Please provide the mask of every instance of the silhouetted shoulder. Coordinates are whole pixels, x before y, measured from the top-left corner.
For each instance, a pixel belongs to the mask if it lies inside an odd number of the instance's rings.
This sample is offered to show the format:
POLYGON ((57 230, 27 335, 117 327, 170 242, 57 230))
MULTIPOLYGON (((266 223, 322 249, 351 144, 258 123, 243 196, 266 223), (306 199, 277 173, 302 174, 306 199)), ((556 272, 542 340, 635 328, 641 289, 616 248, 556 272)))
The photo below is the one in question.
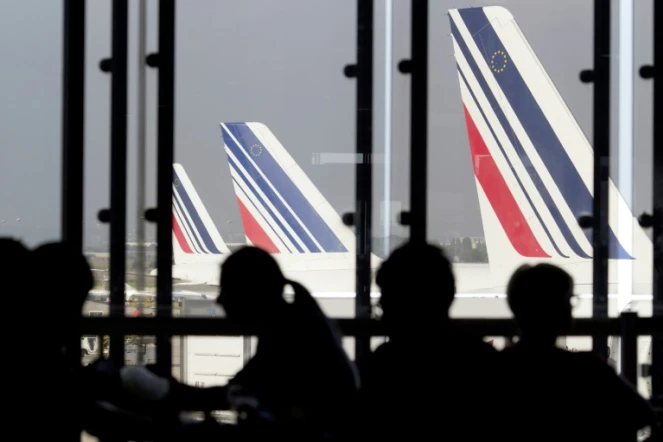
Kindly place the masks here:
POLYGON ((596 354, 588 352, 570 353, 585 366, 589 374, 594 380, 603 394, 597 393, 597 396, 604 400, 611 412, 610 415, 621 422, 625 432, 638 430, 652 424, 655 420, 655 415, 650 403, 640 395, 636 388, 615 372, 615 370, 596 354))
POLYGON ((526 404, 535 401, 536 390, 553 402, 567 401, 566 407, 567 411, 574 409, 578 412, 588 409, 594 410, 595 416, 602 416, 601 421, 612 422, 610 429, 612 435, 633 433, 653 422, 654 416, 649 403, 602 358, 591 352, 571 352, 557 348, 531 348, 517 344, 501 351, 512 385, 512 397, 518 396, 526 404), (537 389, 531 389, 534 384, 537 389))
POLYGON ((455 352, 466 353, 476 358, 496 358, 499 352, 490 344, 484 341, 480 338, 463 332, 455 332, 450 335, 450 339, 448 340, 448 344, 455 352))
POLYGON ((397 345, 392 342, 385 342, 377 347, 369 356, 366 366, 362 367, 361 378, 362 388, 364 391, 371 390, 374 385, 381 385, 390 375, 386 372, 385 368, 389 367, 394 368, 394 363, 398 363, 401 353, 397 345))

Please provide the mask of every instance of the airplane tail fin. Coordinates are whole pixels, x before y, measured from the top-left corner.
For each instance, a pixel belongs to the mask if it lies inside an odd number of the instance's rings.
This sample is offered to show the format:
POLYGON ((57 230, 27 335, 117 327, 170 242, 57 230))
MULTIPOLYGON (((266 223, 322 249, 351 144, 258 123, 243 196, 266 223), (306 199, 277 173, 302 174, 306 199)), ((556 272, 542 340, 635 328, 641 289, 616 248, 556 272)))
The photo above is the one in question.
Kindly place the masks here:
POLYGON ((247 242, 265 249, 274 254, 320 256, 329 257, 333 254, 355 254, 355 236, 351 229, 344 225, 341 218, 267 126, 260 123, 236 123, 221 123, 221 130, 247 242))
MULTIPOLYGON (((547 261, 565 267, 574 277, 577 284, 592 282, 591 259, 593 251, 590 230, 581 230, 577 221, 580 216, 592 213, 593 197, 593 149, 509 11, 502 7, 480 7, 449 10, 451 33, 477 189, 491 268, 495 281, 505 282, 516 267, 525 262, 547 261)), ((610 266, 633 259, 637 254, 646 261, 652 250, 651 241, 637 224, 629 207, 611 179, 609 188, 610 266)), ((651 265, 638 265, 633 277, 642 281, 651 281, 651 265)), ((616 272, 611 272, 611 282, 615 282, 616 272)))
POLYGON ((175 163, 173 169, 173 239, 174 264, 181 264, 218 262, 222 254, 230 254, 229 250, 215 226, 182 165, 175 163))

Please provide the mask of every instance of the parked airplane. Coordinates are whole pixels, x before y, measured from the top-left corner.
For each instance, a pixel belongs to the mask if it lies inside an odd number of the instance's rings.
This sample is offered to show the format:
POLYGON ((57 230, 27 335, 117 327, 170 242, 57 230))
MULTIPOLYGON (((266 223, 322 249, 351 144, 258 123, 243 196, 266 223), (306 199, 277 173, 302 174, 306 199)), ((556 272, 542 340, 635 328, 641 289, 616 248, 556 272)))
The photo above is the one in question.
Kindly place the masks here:
MULTIPOLYGON (((248 243, 264 248, 274 256, 288 278, 300 281, 314 293, 350 293, 355 291, 355 236, 351 229, 344 225, 340 217, 266 126, 256 123, 221 123, 239 209, 248 243)), ((218 285, 219 266, 227 252, 227 248, 183 167, 179 164, 174 164, 174 187, 175 197, 173 231, 174 254, 173 277, 200 284, 218 285)), ((458 264, 456 269, 459 289, 466 291, 492 288, 487 266, 458 264)), ((375 270, 382 260, 371 254, 371 269, 375 270)))
MULTIPOLYGON (((460 292, 503 293, 508 278, 516 267, 525 262, 551 262, 563 267, 573 275, 580 293, 592 293, 591 231, 582 231, 576 218, 592 211, 592 192, 593 150, 510 13, 502 7, 450 9, 451 33, 490 264, 490 275, 477 269, 482 266, 456 266, 460 292)), ((222 135, 247 242, 260 246, 273 253, 289 277, 308 283, 314 292, 352 293, 354 289, 354 235, 269 129, 262 123, 220 123, 222 135)), ((228 250, 181 165, 174 165, 174 198, 175 277, 195 283, 218 284, 219 264, 228 250)), ((638 223, 614 183, 610 180, 610 258, 609 263, 610 293, 631 292, 651 297, 652 263, 652 243, 638 223)), ((372 256, 371 267, 376 268, 381 259, 372 256)))
MULTIPOLYGON (((564 144, 545 127, 552 127, 545 114, 529 126, 520 122, 508 100, 495 81, 490 79, 510 71, 501 66, 491 71, 495 57, 467 52, 470 62, 459 47, 467 47, 458 30, 458 25, 452 20, 453 38, 480 205, 490 262, 490 273, 482 266, 457 264, 454 269, 459 282, 458 292, 503 292, 509 276, 523 262, 551 262, 562 266, 572 274, 581 292, 592 293, 591 237, 578 226, 577 217, 592 211, 592 149, 558 94, 554 90, 541 100, 556 111, 555 126, 560 126, 564 144), (567 139, 581 148, 566 149, 567 139)), ((354 234, 266 125, 250 123, 220 123, 238 206, 247 241, 268 250, 280 263, 289 277, 305 282, 316 292, 352 292, 354 288, 354 234)), ((176 220, 174 231, 176 239, 174 276, 207 284, 217 284, 223 241, 181 165, 175 165, 175 191, 180 199, 193 201, 185 210, 175 206, 176 220)), ((627 290, 639 294, 651 294, 651 242, 635 219, 611 180, 611 201, 610 291, 627 290), (625 264, 634 270, 632 279, 621 278, 625 264)), ((535 80, 544 77, 543 87, 555 88, 530 50, 519 54, 539 70, 527 74, 535 80)), ((522 46, 527 41, 516 31, 511 39, 522 46)), ((379 265, 380 259, 372 255, 371 269, 379 265)), ((528 90, 515 93, 526 97, 530 90, 524 82, 520 85, 528 90)), ((483 7, 462 10, 483 13, 483 7)), ((458 10, 451 10, 451 17, 459 14, 458 10)))
MULTIPOLYGON (((156 302, 156 294, 154 291, 146 290, 140 291, 128 284, 125 284, 125 301, 134 303, 139 301, 150 302, 156 302)), ((185 290, 174 290, 172 293, 172 299, 176 302, 180 303, 186 299, 208 299, 208 294, 185 290)), ((110 298, 110 291, 107 289, 94 289, 89 292, 89 299, 98 302, 109 302, 110 298)))
MULTIPOLYGON (((593 149, 508 10, 502 7, 450 9, 451 33, 480 206, 491 268, 497 281, 503 281, 522 263, 551 262, 561 266, 571 273, 578 285, 592 287, 592 245, 591 230, 582 230, 577 221, 580 216, 592 213, 593 195, 593 149)), ((652 242, 638 223, 612 179, 609 179, 609 281, 614 294, 622 285, 638 294, 652 294, 652 242)))
MULTIPOLYGON (((486 241, 491 270, 496 282, 504 283, 516 267, 524 263, 548 262, 561 266, 573 276, 578 293, 592 294, 592 231, 580 229, 577 221, 580 216, 593 213, 593 149, 509 11, 502 7, 480 7, 449 10, 452 41, 486 241)), ((613 180, 609 178, 609 293, 609 313, 613 316, 624 310, 637 311, 640 316, 652 316, 653 242, 640 226, 613 180)), ((591 314, 592 296, 583 296, 577 308, 583 317, 591 314)), ((639 347, 641 360, 646 357, 650 339, 641 337, 639 347)))
MULTIPOLYGON (((220 264, 229 253, 228 249, 184 169, 180 164, 174 164, 173 248, 174 254, 173 276, 192 283, 211 285, 219 285, 220 264)), ((277 259, 287 277, 300 281, 313 291, 345 291, 350 292, 354 290, 354 256, 351 252, 350 243, 337 243, 338 249, 332 252, 309 255, 282 253, 264 241, 263 237, 253 244, 266 248, 277 259)), ((347 241, 355 238, 350 229, 342 224, 337 213, 339 227, 344 230, 340 235, 347 241)), ((242 201, 238 199, 244 223, 249 219, 241 205, 242 201)))

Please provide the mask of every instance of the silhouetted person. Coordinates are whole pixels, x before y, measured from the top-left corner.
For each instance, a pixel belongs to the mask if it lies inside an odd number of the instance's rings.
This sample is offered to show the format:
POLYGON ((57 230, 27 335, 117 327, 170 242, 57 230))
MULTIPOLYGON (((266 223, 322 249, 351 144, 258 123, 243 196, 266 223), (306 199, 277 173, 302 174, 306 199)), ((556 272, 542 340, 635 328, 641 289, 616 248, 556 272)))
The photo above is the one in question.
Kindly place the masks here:
MULTIPOLYGON (((82 427, 83 393, 91 391, 81 385, 80 348, 80 335, 79 328, 82 306, 89 291, 93 285, 93 277, 84 256, 66 243, 58 242, 42 245, 31 251, 26 261, 30 279, 22 281, 28 293, 20 298, 30 313, 23 321, 29 321, 31 339, 23 340, 26 346, 32 347, 33 353, 21 379, 30 379, 31 388, 37 388, 41 407, 46 407, 49 411, 38 426, 33 426, 34 431, 50 438, 80 437, 82 427)), ((30 436, 37 438, 36 433, 30 436)))
POLYGON ((365 436, 375 440, 407 440, 428 439, 451 440, 480 440, 495 431, 488 420, 494 410, 489 410, 489 401, 493 396, 492 364, 498 352, 489 344, 452 328, 449 319, 449 311, 455 295, 455 281, 451 264, 440 248, 427 244, 408 243, 394 251, 378 270, 375 280, 381 291, 382 318, 389 340, 376 349, 368 365, 362 371, 362 414, 368 414, 368 427, 364 428, 365 436))
POLYGON ((35 314, 31 319, 40 335, 34 341, 36 349, 33 359, 39 359, 29 369, 33 374, 23 373, 23 378, 44 380, 35 384, 42 402, 40 406, 46 407, 48 411, 35 432, 43 431, 44 437, 57 438, 68 434, 72 437, 79 437, 83 429, 94 435, 119 436, 124 432, 119 430, 138 423, 144 426, 142 435, 149 434, 143 419, 121 413, 112 413, 100 405, 104 401, 117 402, 121 397, 121 380, 111 361, 100 359, 85 367, 81 367, 80 332, 83 306, 94 283, 91 269, 84 255, 66 242, 56 242, 42 245, 31 252, 28 261, 29 270, 33 276, 38 276, 37 293, 33 294, 30 301, 36 305, 35 314))
POLYGON ((48 351, 55 355, 70 354, 72 360, 80 360, 80 335, 79 328, 83 306, 87 298, 89 291, 93 288, 94 280, 91 269, 84 255, 66 242, 55 242, 42 245, 33 250, 31 259, 33 270, 44 284, 40 289, 42 293, 40 302, 49 307, 47 311, 43 311, 45 319, 53 326, 48 335, 46 341, 49 345, 48 351))
POLYGON ((572 321, 572 304, 574 284, 570 275, 560 268, 549 264, 539 264, 535 266, 523 265, 513 274, 507 289, 508 303, 520 330, 519 342, 501 351, 500 358, 503 363, 504 379, 511 392, 503 398, 503 406, 512 441, 530 440, 545 435, 546 439, 571 441, 604 440, 634 440, 635 433, 652 422, 653 414, 647 402, 604 361, 591 352, 572 352, 556 347, 556 338, 568 334, 572 321))
POLYGON ((5 357, 4 372, 3 376, 7 385, 4 390, 3 401, 8 407, 5 418, 18 428, 29 426, 32 417, 28 415, 28 409, 35 405, 37 390, 33 385, 29 384, 21 388, 9 388, 11 383, 18 382, 22 379, 30 379, 25 372, 29 375, 35 364, 35 354, 39 348, 39 334, 45 332, 38 323, 32 321, 31 314, 34 310, 30 304, 33 300, 26 297, 26 288, 30 287, 31 282, 28 262, 29 250, 19 241, 9 238, 0 238, 0 274, 2 278, 2 286, 0 290, 2 294, 4 318, 2 322, 3 342, 3 350, 5 357))
MULTIPOLYGON (((208 411, 238 408, 238 401, 245 401, 253 408, 266 413, 279 424, 268 429, 271 436, 288 435, 304 435, 315 438, 324 434, 338 435, 344 428, 358 389, 358 378, 331 323, 307 290, 298 283, 286 280, 277 263, 267 252, 255 247, 245 247, 231 254, 222 264, 219 301, 228 319, 241 324, 257 325, 258 343, 256 353, 241 371, 224 386, 198 388, 182 384, 171 378, 170 386, 165 401, 180 409, 208 411), (284 299, 284 287, 290 284, 296 293, 291 304, 284 299)), ((216 427, 208 424, 190 427, 181 437, 198 439, 226 437, 231 439, 253 437, 256 426, 247 425, 241 429, 229 425, 216 427)), ((135 372, 140 369, 126 370, 135 372)))

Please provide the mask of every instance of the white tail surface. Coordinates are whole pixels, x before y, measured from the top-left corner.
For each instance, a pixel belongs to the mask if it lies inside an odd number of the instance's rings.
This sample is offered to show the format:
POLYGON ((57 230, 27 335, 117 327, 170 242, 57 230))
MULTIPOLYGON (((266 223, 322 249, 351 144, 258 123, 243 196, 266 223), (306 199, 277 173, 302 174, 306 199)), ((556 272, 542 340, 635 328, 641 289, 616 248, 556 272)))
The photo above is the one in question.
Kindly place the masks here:
POLYGON ((173 164, 173 241, 174 265, 202 263, 217 263, 221 261, 222 256, 231 253, 223 240, 184 169, 180 164, 173 164))
MULTIPOLYGON (((355 238, 353 231, 343 223, 339 215, 311 181, 266 125, 259 123, 220 123, 221 130, 247 243, 261 247, 273 254, 277 255, 280 262, 288 262, 293 265, 298 262, 309 270, 318 269, 352 268, 354 264, 355 238)), ((373 262, 379 259, 373 255, 373 262)))
MULTIPOLYGON (((591 229, 583 231, 576 222, 580 215, 592 214, 593 196, 593 149, 516 23, 511 13, 503 7, 453 9, 449 11, 452 38, 478 195, 492 274, 497 285, 504 285, 514 270, 523 263, 550 262, 565 268, 579 285, 592 284, 592 246, 591 229)), ((645 293, 652 288, 652 243, 638 224, 614 182, 609 180, 609 282, 614 285, 625 284, 636 292, 645 293)))

